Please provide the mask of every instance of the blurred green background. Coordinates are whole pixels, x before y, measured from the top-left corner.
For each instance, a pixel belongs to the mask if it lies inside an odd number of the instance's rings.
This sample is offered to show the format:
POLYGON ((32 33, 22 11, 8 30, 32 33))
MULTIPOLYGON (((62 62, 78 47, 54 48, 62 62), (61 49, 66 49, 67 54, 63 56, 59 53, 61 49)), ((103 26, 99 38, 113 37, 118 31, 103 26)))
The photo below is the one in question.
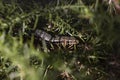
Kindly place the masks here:
POLYGON ((120 19, 119 21, 120 16, 117 12, 114 2, 109 3, 109 0, 0 0, 0 80, 119 80, 120 76, 120 34, 120 19), (59 35, 70 36, 74 36, 79 40, 79 44, 74 46, 72 50, 71 50, 60 45, 57 45, 49 42, 45 42, 42 40, 37 39, 34 35, 34 30, 43 30, 52 35, 55 36, 55 34, 59 35))

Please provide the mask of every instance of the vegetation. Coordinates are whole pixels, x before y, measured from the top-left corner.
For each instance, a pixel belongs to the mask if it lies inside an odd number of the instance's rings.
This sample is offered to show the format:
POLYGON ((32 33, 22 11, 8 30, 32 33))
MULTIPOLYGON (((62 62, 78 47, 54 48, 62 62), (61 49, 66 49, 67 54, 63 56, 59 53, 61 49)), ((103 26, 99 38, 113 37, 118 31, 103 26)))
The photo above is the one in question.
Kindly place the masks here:
POLYGON ((120 76, 120 38, 119 33, 120 35, 120 19, 119 21, 120 16, 115 7, 115 3, 108 0, 51 0, 29 0, 31 1, 25 0, 24 1, 18 0, 0 0, 0 80, 119 80, 120 76), (79 44, 73 45, 72 48, 68 45, 62 44, 62 45, 42 40, 36 37, 34 31, 37 30, 43 30, 52 35, 55 36, 55 34, 59 35, 70 36, 74 36, 78 41, 79 39, 79 44))

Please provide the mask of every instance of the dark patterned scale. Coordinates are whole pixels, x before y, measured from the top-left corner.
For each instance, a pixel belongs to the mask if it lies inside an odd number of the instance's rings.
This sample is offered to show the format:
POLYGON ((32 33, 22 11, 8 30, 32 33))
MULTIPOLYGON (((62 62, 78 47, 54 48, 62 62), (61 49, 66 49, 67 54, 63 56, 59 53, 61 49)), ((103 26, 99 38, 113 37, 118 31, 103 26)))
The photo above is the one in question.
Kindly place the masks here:
POLYGON ((49 42, 61 44, 66 46, 67 45, 75 45, 79 43, 79 42, 75 37, 71 36, 54 36, 54 37, 46 32, 41 30, 36 30, 35 32, 35 36, 36 36, 41 39, 49 42))

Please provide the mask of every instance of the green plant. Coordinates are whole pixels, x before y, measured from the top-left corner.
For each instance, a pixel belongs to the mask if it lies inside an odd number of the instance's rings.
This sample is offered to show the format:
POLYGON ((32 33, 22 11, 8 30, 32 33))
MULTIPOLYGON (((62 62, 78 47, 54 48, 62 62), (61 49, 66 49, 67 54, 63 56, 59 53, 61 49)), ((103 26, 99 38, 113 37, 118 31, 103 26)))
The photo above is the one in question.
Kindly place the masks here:
POLYGON ((27 0, 20 3, 19 4, 19 0, 12 0, 9 2, 0 0, 0 4, 0 80, 11 80, 14 78, 18 79, 33 80, 69 80, 67 79, 74 80, 105 80, 109 78, 110 72, 106 69, 110 66, 109 61, 110 56, 116 53, 118 56, 119 50, 119 38, 120 40, 119 31, 119 15, 115 15, 113 12, 109 12, 109 5, 105 2, 98 0, 88 0, 88 2, 84 0, 69 1, 65 0, 60 1, 60 0, 55 1, 46 4, 47 0, 43 1, 44 5, 41 6, 42 2, 32 0, 27 3, 27 0), (34 31, 40 29, 53 34, 53 38, 55 36, 54 34, 60 35, 71 36, 75 36, 79 40, 79 44, 75 46, 77 48, 74 50, 70 50, 62 46, 54 44, 55 43, 46 42, 43 40, 37 39, 34 35, 34 31))

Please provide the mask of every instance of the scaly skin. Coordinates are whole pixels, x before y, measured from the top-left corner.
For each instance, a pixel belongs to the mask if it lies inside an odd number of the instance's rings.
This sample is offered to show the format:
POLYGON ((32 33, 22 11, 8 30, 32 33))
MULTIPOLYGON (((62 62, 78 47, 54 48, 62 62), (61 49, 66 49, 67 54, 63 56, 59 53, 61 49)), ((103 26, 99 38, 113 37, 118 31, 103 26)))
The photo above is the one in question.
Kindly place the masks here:
POLYGON ((58 36, 52 37, 51 35, 44 31, 40 30, 36 30, 35 32, 35 36, 39 37, 39 38, 49 42, 62 44, 63 45, 75 45, 79 43, 79 39, 78 41, 75 37, 71 36, 58 36))

